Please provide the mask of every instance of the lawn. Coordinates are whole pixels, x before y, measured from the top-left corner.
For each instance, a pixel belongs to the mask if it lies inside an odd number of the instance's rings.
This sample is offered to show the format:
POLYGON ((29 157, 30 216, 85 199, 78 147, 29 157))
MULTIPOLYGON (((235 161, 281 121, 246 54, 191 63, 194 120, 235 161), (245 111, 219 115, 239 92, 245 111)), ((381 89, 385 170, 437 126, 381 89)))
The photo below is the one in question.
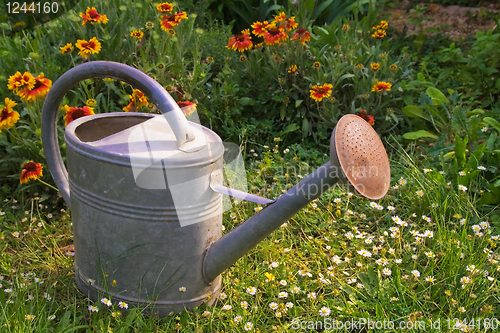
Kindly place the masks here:
MULTIPOLYGON (((443 41, 441 45, 391 29, 392 12, 385 1, 369 4, 365 1, 328 2, 339 7, 319 6, 312 1, 243 4, 238 2, 217 6, 210 2, 165 4, 157 8, 157 2, 83 1, 60 16, 40 25, 8 15, 1 16, 0 77, 0 183, 0 236, 2 243, 0 266, 1 332, 305 332, 320 331, 491 332, 500 326, 499 280, 500 276, 500 171, 500 122, 498 96, 498 29, 476 33, 475 40, 443 41), (74 259, 81 254, 74 251, 72 216, 49 172, 41 138, 42 105, 54 82, 70 68, 97 60, 110 60, 130 65, 147 74, 169 92, 187 117, 198 116, 201 124, 217 132, 224 141, 234 142, 241 148, 250 193, 274 199, 329 160, 329 137, 339 118, 347 113, 361 116, 379 133, 390 160, 391 180, 387 194, 378 201, 368 200, 339 183, 288 220, 222 274, 222 289, 213 306, 203 305, 161 317, 149 306, 115 301, 105 292, 95 303, 80 293, 75 281, 74 259), (243 15, 246 9, 252 26, 241 17, 232 27, 222 20, 225 15, 243 15), (233 31, 241 25, 249 31, 233 31)), ((119 79, 86 79, 68 91, 59 108, 57 134, 65 162, 64 127, 79 117, 112 112, 160 113, 150 97, 119 79)), ((223 236, 266 207, 244 200, 222 215, 223 236)), ((109 281, 109 287, 120 287, 120 279, 109 281)))

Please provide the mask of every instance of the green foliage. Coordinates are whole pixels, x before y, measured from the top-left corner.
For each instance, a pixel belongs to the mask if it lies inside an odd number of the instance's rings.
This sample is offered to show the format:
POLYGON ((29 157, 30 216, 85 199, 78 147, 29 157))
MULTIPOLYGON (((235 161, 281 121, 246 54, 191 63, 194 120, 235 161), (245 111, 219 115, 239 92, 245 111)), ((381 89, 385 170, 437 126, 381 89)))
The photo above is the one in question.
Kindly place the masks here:
MULTIPOLYGON (((290 143, 312 136, 315 142, 325 142, 340 116, 349 113, 356 113, 363 109, 375 118, 375 128, 382 133, 387 132, 398 126, 401 120, 394 111, 399 110, 403 101, 399 82, 410 74, 408 54, 394 56, 388 39, 377 40, 372 37, 372 26, 378 23, 376 10, 372 7, 366 16, 359 21, 336 18, 332 24, 323 26, 311 26, 312 21, 305 25, 311 33, 311 42, 303 45, 289 39, 278 45, 267 45, 240 53, 232 52, 224 68, 213 81, 208 83, 208 95, 200 99, 200 106, 209 105, 208 110, 219 110, 215 113, 206 113, 213 127, 222 129, 223 137, 235 140, 247 135, 251 140, 279 137, 290 143), (331 96, 318 102, 311 98, 312 85, 333 84, 331 96), (385 92, 372 92, 372 87, 379 81, 392 83, 392 90, 385 92), (371 68, 371 63, 381 65, 376 71, 371 68), (296 73, 290 73, 291 66, 297 66, 296 73), (251 124, 243 128, 242 124, 251 124)), ((253 36, 254 45, 261 40, 253 36)), ((294 30, 288 36, 293 37, 294 30)))
POLYGON ((357 11, 364 13, 367 11, 369 0, 325 0, 317 1, 311 0, 303 1, 281 0, 254 0, 250 1, 240 0, 223 0, 211 4, 210 8, 212 17, 233 25, 233 32, 236 34, 258 21, 262 22, 266 20, 271 21, 275 15, 274 12, 285 11, 296 17, 296 21, 303 25, 310 21, 315 25, 321 26, 325 24, 329 25, 336 19, 340 17, 350 17, 357 11))
MULTIPOLYGON (((22 192, 39 191, 44 187, 36 182, 19 186, 19 177, 23 163, 29 160, 41 163, 44 168, 44 178, 51 178, 46 166, 40 136, 40 114, 43 100, 38 99, 34 102, 23 101, 12 91, 7 88, 8 78, 18 71, 23 74, 26 70, 36 76, 43 72, 47 78, 54 82, 59 76, 72 67, 89 60, 108 60, 128 64, 146 73, 171 91, 174 98, 178 101, 196 101, 196 97, 211 77, 209 70, 214 64, 214 71, 224 61, 227 41, 229 34, 228 29, 216 24, 211 25, 207 31, 194 26, 196 14, 189 13, 189 18, 174 28, 174 35, 160 29, 160 22, 154 2, 150 1, 125 5, 120 1, 98 1, 77 5, 74 10, 52 21, 28 30, 21 31, 11 37, 7 34, 0 35, 0 66, 5 69, 0 76, 1 105, 7 96, 19 103, 14 109, 21 117, 14 127, 3 130, 0 134, 0 150, 3 162, 0 166, 0 183, 9 185, 1 189, 6 194, 20 196, 22 192), (76 47, 69 54, 62 54, 60 48, 68 43, 76 44, 77 40, 89 40, 95 36, 103 48, 97 53, 89 55, 87 60, 78 54, 76 47), (99 13, 107 16, 109 20, 108 24, 83 25, 78 13, 86 11, 88 5, 96 7, 99 13), (145 35, 139 40, 129 34, 134 30, 142 30, 145 35), (214 57, 213 64, 203 58, 214 57), (213 40, 208 38, 213 33, 213 40), (147 25, 148 20, 152 26, 147 25)), ((67 104, 72 107, 86 105, 88 99, 96 101, 93 105, 95 112, 122 112, 123 107, 127 105, 133 88, 115 80, 88 79, 77 85, 67 93, 63 105, 67 104)), ((64 151, 63 136, 64 112, 60 112, 58 120, 59 141, 64 151)), ((146 112, 159 112, 150 107, 141 109, 146 112)), ((11 31, 10 26, 1 25, 5 32, 11 31)))
POLYGON ((427 72, 427 74, 436 78, 436 84, 437 88, 452 87, 461 93, 480 102, 481 108, 494 107, 498 107, 500 83, 496 76, 500 68, 500 54, 496 46, 500 40, 500 32, 493 33, 491 30, 485 33, 478 31, 476 37, 467 51, 457 47, 455 43, 451 43, 448 47, 442 47, 439 51, 432 55, 426 56, 422 62, 423 66, 422 70, 427 72))

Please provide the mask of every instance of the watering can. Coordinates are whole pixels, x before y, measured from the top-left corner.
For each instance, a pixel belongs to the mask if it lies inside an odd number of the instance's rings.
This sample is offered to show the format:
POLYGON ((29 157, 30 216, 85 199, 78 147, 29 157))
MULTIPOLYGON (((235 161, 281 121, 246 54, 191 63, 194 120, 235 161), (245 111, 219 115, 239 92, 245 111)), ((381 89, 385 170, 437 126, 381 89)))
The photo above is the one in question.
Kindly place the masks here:
POLYGON ((104 61, 94 61, 76 66, 65 73, 54 83, 45 100, 42 112, 42 141, 49 168, 59 190, 71 210, 74 238, 76 283, 81 292, 94 301, 107 296, 114 302, 125 302, 133 306, 149 306, 160 316, 192 308, 203 303, 213 304, 222 289, 220 274, 301 209, 339 181, 351 187, 356 193, 373 200, 379 199, 385 195, 390 185, 390 169, 387 154, 379 137, 366 121, 356 115, 345 115, 339 120, 331 136, 330 160, 307 176, 296 185, 274 200, 253 195, 224 186, 224 146, 219 136, 208 128, 188 121, 174 100, 160 84, 142 72, 126 65, 104 61), (92 78, 112 78, 123 81, 142 91, 163 115, 136 113, 108 113, 85 116, 72 121, 65 129, 67 171, 61 157, 57 134, 57 117, 60 104, 65 94, 78 82, 92 78), (229 195, 260 203, 264 208, 222 237, 222 195, 229 195))

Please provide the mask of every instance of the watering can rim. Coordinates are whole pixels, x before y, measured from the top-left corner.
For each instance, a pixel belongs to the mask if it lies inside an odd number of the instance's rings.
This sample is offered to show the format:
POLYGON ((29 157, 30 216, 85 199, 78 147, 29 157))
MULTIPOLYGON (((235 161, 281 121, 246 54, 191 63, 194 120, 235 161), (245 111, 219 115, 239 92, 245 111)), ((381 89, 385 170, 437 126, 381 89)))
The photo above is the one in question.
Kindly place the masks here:
MULTIPOLYGON (((120 112, 112 112, 81 117, 73 121, 66 127, 64 136, 67 147, 80 154, 91 158, 125 166, 131 166, 131 153, 122 153, 109 149, 104 149, 105 145, 99 145, 97 144, 112 136, 118 135, 122 132, 133 129, 135 126, 139 126, 153 120, 157 117, 162 117, 162 115, 133 112, 122 113, 120 112), (76 132, 79 126, 99 119, 108 118, 120 118, 122 117, 141 117, 149 119, 97 140, 91 141, 84 141, 79 138, 76 132)), ((191 142, 201 141, 202 136, 205 138, 203 147, 195 151, 187 151, 178 148, 173 144, 169 144, 170 151, 174 151, 178 154, 172 156, 172 158, 161 158, 164 161, 163 166, 152 166, 154 168, 164 168, 166 169, 207 165, 217 160, 223 156, 224 152, 223 144, 221 138, 213 131, 199 124, 189 121, 187 122, 196 133, 196 139, 191 142), (209 151, 208 155, 205 149, 205 145, 209 151)), ((134 166, 143 167, 151 167, 151 156, 143 157, 134 156, 133 161, 134 166)), ((162 140, 161 137, 158 141, 165 143, 169 143, 173 140, 162 140)), ((167 127, 166 130, 172 130, 167 127)))

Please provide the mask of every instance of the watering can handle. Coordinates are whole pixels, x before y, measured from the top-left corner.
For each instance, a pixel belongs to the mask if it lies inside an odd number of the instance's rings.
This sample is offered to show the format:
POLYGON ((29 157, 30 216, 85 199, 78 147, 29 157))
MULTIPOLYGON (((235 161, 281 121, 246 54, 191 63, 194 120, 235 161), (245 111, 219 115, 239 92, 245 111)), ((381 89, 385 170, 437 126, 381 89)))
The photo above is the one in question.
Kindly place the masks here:
POLYGON ((50 90, 45 100, 42 110, 42 139, 44 151, 49 168, 57 186, 67 204, 70 205, 68 174, 63 162, 59 146, 57 134, 57 121, 60 103, 67 92, 75 85, 83 80, 93 78, 114 78, 125 82, 142 91, 157 108, 162 112, 176 136, 178 147, 180 147, 185 143, 194 140, 194 134, 187 120, 177 104, 167 91, 156 81, 152 79, 144 73, 132 67, 120 63, 105 61, 93 61, 76 66, 59 77, 50 90))

